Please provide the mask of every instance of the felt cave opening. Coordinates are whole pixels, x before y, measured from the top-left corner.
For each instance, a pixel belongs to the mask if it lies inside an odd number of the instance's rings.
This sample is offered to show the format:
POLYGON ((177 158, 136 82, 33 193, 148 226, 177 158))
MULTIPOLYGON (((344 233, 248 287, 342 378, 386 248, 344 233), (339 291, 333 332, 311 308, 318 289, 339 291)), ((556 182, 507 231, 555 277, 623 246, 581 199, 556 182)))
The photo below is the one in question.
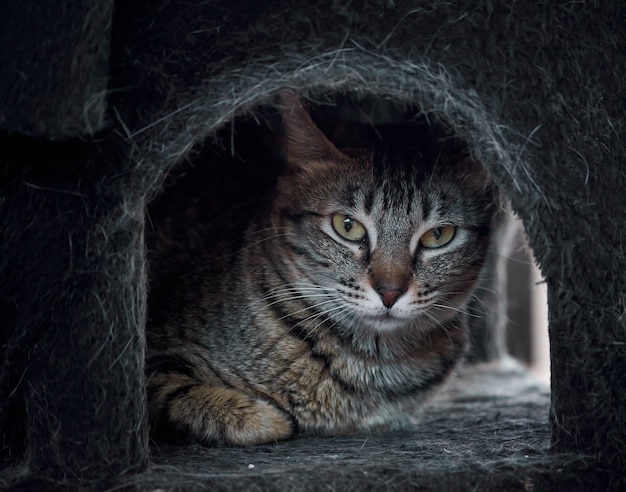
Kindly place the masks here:
MULTIPOLYGON (((249 217, 262 199, 270 193, 278 176, 284 173, 285 159, 280 104, 274 96, 264 105, 248 110, 246 114, 234 118, 189 151, 171 171, 154 199, 147 204, 146 239, 149 269, 148 305, 168 302, 170 286, 166 275, 175 272, 162 273, 164 258, 178 258, 182 261, 201 256, 207 242, 216 236, 236 241, 232 248, 237 248, 249 217), (208 235, 203 230, 208 227, 214 232, 208 235)), ((315 123, 334 144, 341 148, 367 148, 374 139, 380 139, 400 151, 419 155, 424 162, 435 162, 439 159, 472 154, 468 144, 456 137, 447 123, 406 104, 398 106, 390 99, 377 99, 374 95, 342 94, 327 92, 306 103, 307 110, 315 123)), ((483 362, 497 360, 509 350, 522 354, 523 350, 512 343, 507 346, 509 323, 524 331, 529 331, 528 318, 511 320, 507 300, 507 262, 514 238, 521 235, 519 224, 514 224, 505 197, 501 197, 495 232, 480 288, 482 293, 468 307, 472 321, 471 336, 474 340, 469 359, 483 362)), ((531 262, 528 253, 522 250, 518 254, 520 262, 531 262)), ((529 333, 520 333, 517 339, 528 345, 529 333)))
MULTIPOLYGON (((407 433, 338 436, 333 438, 297 437, 293 440, 248 448, 208 448, 198 445, 176 446, 153 442, 149 470, 129 482, 141 486, 172 482, 184 490, 200 485, 226 489, 245 487, 273 488, 276 475, 280 474, 280 489, 316 489, 319 475, 329 476, 328 485, 340 489, 350 482, 379 486, 390 483, 446 489, 470 480, 474 487, 491 485, 519 490, 536 482, 527 475, 527 467, 544 476, 548 471, 541 465, 549 461, 549 389, 506 355, 504 335, 506 300, 499 292, 503 281, 495 270, 503 267, 502 254, 506 257, 511 225, 503 201, 502 215, 483 282, 482 296, 472 303, 472 349, 466 365, 454 377, 448 388, 426 407, 423 424, 407 433)), ((241 234, 249 214, 283 170, 284 160, 279 105, 275 91, 199 141, 173 166, 154 200, 147 204, 146 237, 149 264, 159 265, 161 255, 188 257, 200 252, 207 237, 192 231, 195 225, 210 221, 212 230, 223 231, 223 235, 241 234), (172 240, 159 242, 158 250, 150 250, 160 232, 172 240)), ((364 145, 373 138, 393 139, 394 144, 435 160, 440 152, 487 155, 495 166, 507 166, 512 160, 492 133, 481 133, 493 126, 486 120, 477 128, 463 120, 450 122, 445 114, 434 110, 424 111, 412 101, 369 93, 300 87, 300 92, 314 121, 334 143, 343 146, 364 145), (480 133, 481 139, 469 142, 463 139, 480 133)), ((149 287, 148 304, 167 302, 168 278, 149 287)))

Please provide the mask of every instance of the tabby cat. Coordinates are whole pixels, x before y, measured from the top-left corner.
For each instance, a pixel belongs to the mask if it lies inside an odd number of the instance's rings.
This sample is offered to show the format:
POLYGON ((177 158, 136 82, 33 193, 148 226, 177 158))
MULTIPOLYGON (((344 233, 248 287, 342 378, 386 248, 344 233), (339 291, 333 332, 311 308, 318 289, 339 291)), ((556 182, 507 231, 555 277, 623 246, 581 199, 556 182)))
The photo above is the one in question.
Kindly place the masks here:
MULTIPOLYGON (((172 268, 166 283, 169 294, 149 306, 147 369, 149 409, 153 436, 195 441, 208 445, 251 445, 289 438, 299 433, 323 435, 401 428, 414 421, 428 394, 443 383, 464 356, 468 342, 465 307, 479 278, 489 245, 497 199, 496 192, 482 168, 465 155, 442 155, 429 161, 405 155, 375 138, 369 147, 339 150, 318 128, 295 95, 286 91, 281 98, 287 168, 242 228, 243 243, 232 254, 211 252, 172 268)), ((211 241, 216 252, 220 248, 218 239, 211 241)), ((202 232, 212 240, 210 226, 202 232)))

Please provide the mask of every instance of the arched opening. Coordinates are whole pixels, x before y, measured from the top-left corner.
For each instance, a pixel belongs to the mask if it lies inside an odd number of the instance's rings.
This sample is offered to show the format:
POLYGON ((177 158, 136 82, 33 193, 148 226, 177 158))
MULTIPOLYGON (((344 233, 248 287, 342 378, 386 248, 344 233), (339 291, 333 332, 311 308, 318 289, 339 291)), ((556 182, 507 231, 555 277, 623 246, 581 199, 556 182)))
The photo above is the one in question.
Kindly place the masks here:
MULTIPOLYGON (((188 265, 203 262, 219 264, 225 257, 207 253, 214 241, 227 239, 231 245, 228 255, 236 255, 241 248, 247 248, 245 231, 255 210, 272 196, 279 177, 286 172, 285 138, 280 106, 276 99, 249 110, 226 124, 196 147, 170 173, 161 192, 148 208, 147 240, 150 269, 150 289, 149 306, 165 306, 169 301, 173 281, 188 265)), ((519 222, 516 227, 509 226, 510 218, 498 207, 489 259, 474 299, 466 308, 470 314, 469 330, 473 345, 469 359, 475 362, 498 362, 508 351, 527 366, 546 355, 533 353, 536 337, 533 309, 535 304, 532 260, 524 247, 519 222), (511 235, 511 240, 499 236, 511 235)), ((307 109, 314 122, 338 148, 367 148, 375 139, 381 139, 400 151, 417 154, 423 162, 441 162, 459 155, 475 159, 474 143, 467 140, 468 133, 461 135, 455 132, 454 124, 418 107, 386 98, 347 92, 341 93, 325 93, 307 99, 307 109)))

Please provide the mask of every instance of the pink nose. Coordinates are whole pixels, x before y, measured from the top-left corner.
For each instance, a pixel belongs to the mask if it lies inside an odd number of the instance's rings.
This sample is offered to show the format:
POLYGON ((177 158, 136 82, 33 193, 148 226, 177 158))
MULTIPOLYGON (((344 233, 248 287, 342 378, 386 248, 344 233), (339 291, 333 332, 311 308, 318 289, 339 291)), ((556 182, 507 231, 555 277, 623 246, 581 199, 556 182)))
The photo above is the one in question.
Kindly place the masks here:
POLYGON ((376 289, 382 300, 386 308, 391 308, 402 295, 404 292, 403 290, 396 288, 392 288, 380 287, 376 289))

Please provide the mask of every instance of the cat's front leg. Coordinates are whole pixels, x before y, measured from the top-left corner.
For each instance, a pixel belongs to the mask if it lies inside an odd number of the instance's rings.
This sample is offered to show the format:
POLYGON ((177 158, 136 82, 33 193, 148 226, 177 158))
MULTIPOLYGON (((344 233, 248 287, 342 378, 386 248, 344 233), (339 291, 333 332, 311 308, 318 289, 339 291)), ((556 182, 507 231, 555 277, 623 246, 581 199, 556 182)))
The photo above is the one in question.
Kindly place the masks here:
POLYGON ((250 446, 290 438, 295 432, 295 423, 287 413, 267 401, 215 382, 200 381, 187 373, 154 373, 148 380, 148 395, 152 429, 156 438, 163 435, 180 439, 188 438, 206 445, 250 446))

